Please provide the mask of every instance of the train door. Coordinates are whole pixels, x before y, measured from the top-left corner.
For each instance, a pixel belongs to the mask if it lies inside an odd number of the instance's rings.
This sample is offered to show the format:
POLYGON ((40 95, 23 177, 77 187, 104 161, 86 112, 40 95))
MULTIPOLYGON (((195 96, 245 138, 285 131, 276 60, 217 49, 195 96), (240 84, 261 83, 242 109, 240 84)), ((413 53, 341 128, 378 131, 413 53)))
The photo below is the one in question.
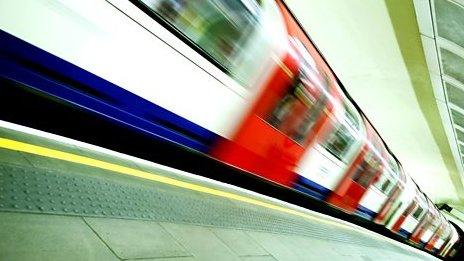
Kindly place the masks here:
POLYGON ((429 212, 428 212, 420 223, 418 224, 413 232, 414 232, 411 236, 411 241, 417 244, 419 244, 421 238, 425 231, 431 226, 432 222, 432 214, 429 212))
POLYGON ((405 176, 407 181, 404 184, 404 188, 401 193, 398 200, 399 202, 394 204, 399 205, 392 209, 387 215, 387 217, 384 222, 385 226, 397 234, 401 226, 402 222, 404 222, 406 210, 410 207, 415 198, 415 191, 416 189, 415 184, 409 176, 405 176))
POLYGON ((427 225, 423 226, 418 236, 412 238, 412 242, 420 244, 421 247, 425 247, 432 239, 434 234, 438 228, 439 226, 439 220, 438 222, 435 215, 430 222, 427 225))
POLYGON ((339 207, 349 212, 354 212, 359 204, 362 197, 372 183, 376 181, 381 174, 383 169, 382 156, 384 152, 383 144, 380 139, 369 124, 366 121, 368 140, 362 151, 352 165, 345 176, 335 190, 331 194, 327 200, 327 202, 337 207, 339 207))
POLYGON ((426 243, 425 249, 430 250, 428 251, 433 251, 435 252, 440 245, 441 247, 442 237, 444 237, 445 229, 446 228, 445 225, 447 223, 443 223, 443 220, 440 220, 440 224, 441 224, 432 236, 427 244, 426 243))
POLYGON ((401 184, 396 183, 398 184, 394 187, 390 196, 384 204, 381 209, 377 214, 374 219, 374 222, 378 224, 384 224, 391 218, 394 213, 401 205, 401 201, 399 200, 399 196, 400 196, 403 189, 404 189, 401 185, 401 184))
POLYGON ((440 247, 438 251, 438 255, 442 256, 443 257, 445 256, 445 252, 444 254, 446 248, 451 240, 451 233, 445 240, 441 247, 440 247))
MULTIPOLYGON (((413 216, 413 218, 417 221, 415 227, 409 232, 411 232, 410 241, 418 245, 423 234, 429 227, 432 224, 433 220, 433 216, 432 212, 433 210, 429 208, 428 207, 424 214, 420 215, 419 215, 415 212, 413 216)), ((420 207, 426 208, 426 206, 424 206, 420 205, 420 207)))
POLYGON ((387 220, 389 218, 393 215, 393 211, 399 208, 401 203, 400 196, 402 192, 405 188, 405 175, 400 166, 396 161, 396 160, 391 157, 389 164, 395 173, 398 179, 390 195, 375 218, 373 222, 380 224, 384 224, 387 220))
POLYGON ((382 173, 378 179, 372 184, 367 191, 362 197, 357 208, 355 213, 362 217, 370 220, 374 218, 381 209, 383 205, 387 202, 396 186, 398 179, 395 172, 391 169, 390 164, 387 165, 390 167, 384 167, 382 173))
POLYGON ((451 230, 448 234, 447 232, 447 236, 443 238, 443 242, 441 244, 437 244, 437 254, 441 256, 445 256, 443 254, 443 252, 448 244, 451 240, 452 236, 451 238, 451 230))
POLYGON ((332 96, 335 92, 335 83, 323 65, 320 57, 312 58, 318 55, 314 48, 305 45, 296 37, 289 37, 288 57, 281 61, 277 61, 279 67, 273 74, 256 100, 254 105, 237 130, 230 141, 223 141, 213 149, 212 155, 220 160, 248 171, 280 184, 291 187, 294 183, 296 178, 294 170, 303 153, 312 143, 316 135, 327 119, 327 114, 321 112, 326 111, 330 114, 333 109, 333 102, 340 98, 332 96))
POLYGON ((428 214, 419 224, 413 232, 411 237, 411 241, 414 243, 422 245, 420 246, 422 247, 426 245, 429 241, 438 227, 440 222, 438 214, 435 210, 435 209, 432 203, 428 200, 427 199, 427 203, 429 204, 429 210, 428 214))
POLYGON ((417 202, 413 201, 411 204, 400 217, 393 227, 393 231, 406 238, 409 238, 413 229, 414 229, 417 224, 416 220, 410 215, 414 212, 417 213, 423 210, 418 206, 417 202))
POLYGON ((459 241, 459 237, 457 232, 455 228, 452 225, 451 228, 451 236, 450 238, 441 251, 440 254, 445 257, 450 256, 452 256, 452 250, 454 245, 459 241))
POLYGON ((447 219, 442 216, 444 225, 444 230, 442 235, 438 241, 437 242, 435 248, 437 249, 437 253, 442 256, 443 256, 443 252, 448 244, 452 239, 452 225, 449 223, 448 223, 447 219))
MULTIPOLYGON (((415 198, 408 207, 396 221, 392 228, 392 231, 397 233, 402 236, 406 238, 410 238, 413 232, 416 228, 427 212, 426 210, 427 208, 422 203, 416 194, 415 198)), ((418 193, 417 188, 415 193, 418 193)))
POLYGON ((299 175, 295 187, 301 191, 319 199, 324 200, 333 189, 337 186, 347 169, 351 164, 354 159, 359 153, 360 149, 363 144, 365 135, 364 125, 362 123, 362 119, 351 104, 346 103, 342 106, 336 106, 334 113, 328 116, 329 118, 317 137, 314 146, 307 150, 299 163, 296 171, 299 175))

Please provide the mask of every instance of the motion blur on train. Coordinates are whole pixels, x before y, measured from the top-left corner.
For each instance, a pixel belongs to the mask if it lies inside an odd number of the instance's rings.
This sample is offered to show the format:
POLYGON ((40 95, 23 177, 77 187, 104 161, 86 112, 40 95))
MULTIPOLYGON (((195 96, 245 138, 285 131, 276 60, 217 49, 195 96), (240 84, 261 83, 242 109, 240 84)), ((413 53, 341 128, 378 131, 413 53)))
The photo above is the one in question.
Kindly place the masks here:
POLYGON ((441 257, 454 256, 462 239, 454 226, 450 224, 402 168, 373 127, 342 87, 336 76, 282 0, 93 0, 74 1, 20 0, 0 2, 0 38, 4 44, 1 59, 1 76, 22 84, 33 90, 128 126, 133 129, 209 155, 225 163, 325 202, 334 207, 382 225, 407 239, 409 243, 441 257), (41 74, 12 59, 10 52, 64 78, 72 79, 80 85, 56 81, 45 84, 31 76, 41 74), (28 4, 33 11, 21 13, 14 19, 7 19, 28 4), (37 59, 36 51, 25 50, 40 50, 41 56, 37 59))

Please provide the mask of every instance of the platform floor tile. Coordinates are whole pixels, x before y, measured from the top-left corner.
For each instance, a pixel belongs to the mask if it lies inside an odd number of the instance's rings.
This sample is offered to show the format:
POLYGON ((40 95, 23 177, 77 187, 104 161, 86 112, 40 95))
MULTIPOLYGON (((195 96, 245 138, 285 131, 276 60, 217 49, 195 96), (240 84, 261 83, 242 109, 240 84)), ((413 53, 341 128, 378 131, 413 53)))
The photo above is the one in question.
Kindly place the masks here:
POLYGON ((124 259, 134 259, 188 257, 189 255, 179 243, 156 222, 136 220, 115 219, 101 218, 87 218, 83 218, 87 223, 119 258, 124 259))
POLYGON ((268 233, 258 232, 246 232, 259 244, 269 253, 278 260, 285 260, 290 261, 305 260, 302 256, 298 255, 294 248, 291 244, 289 238, 291 237, 285 235, 268 233))
POLYGON ((270 254, 266 251, 259 245, 244 231, 240 230, 227 229, 215 228, 211 229, 216 236, 239 256, 249 256, 251 259, 255 256, 265 256, 270 254))
POLYGON ((179 242, 198 260, 211 261, 224 260, 222 261, 235 260, 240 260, 240 258, 230 249, 211 231, 209 227, 197 226, 183 224, 165 223, 160 224, 179 242))
MULTIPOLYGON (((329 242, 313 238, 290 235, 280 235, 268 233, 256 232, 248 232, 248 234, 254 238, 258 244, 262 245, 266 251, 270 253, 275 259, 280 260, 292 261, 295 260, 332 260, 330 261, 345 260, 356 261, 362 259, 358 256, 351 256, 337 253, 330 248, 334 245, 329 242)), ((339 243, 336 247, 343 248, 349 244, 339 243)))
POLYGON ((0 260, 118 260, 105 245, 92 231, 80 217, 71 217, 48 215, 43 215, 16 213, 0 213, 0 223, 2 224, 0 228, 0 260))

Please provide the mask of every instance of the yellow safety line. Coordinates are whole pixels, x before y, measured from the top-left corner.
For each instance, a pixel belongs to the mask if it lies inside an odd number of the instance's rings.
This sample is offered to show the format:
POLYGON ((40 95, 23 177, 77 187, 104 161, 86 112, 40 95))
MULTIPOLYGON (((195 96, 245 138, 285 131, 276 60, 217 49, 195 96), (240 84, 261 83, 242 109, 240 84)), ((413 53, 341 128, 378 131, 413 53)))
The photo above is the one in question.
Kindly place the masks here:
POLYGON ((334 221, 326 220, 295 210, 283 207, 251 198, 232 193, 190 183, 167 177, 111 163, 104 161, 57 150, 4 138, 0 138, 0 148, 18 151, 66 161, 94 167, 115 172, 120 174, 124 174, 166 184, 199 192, 235 200, 290 214, 308 219, 315 220, 319 222, 329 223, 330 225, 337 226, 347 229, 355 230, 355 229, 345 224, 341 224, 334 221))

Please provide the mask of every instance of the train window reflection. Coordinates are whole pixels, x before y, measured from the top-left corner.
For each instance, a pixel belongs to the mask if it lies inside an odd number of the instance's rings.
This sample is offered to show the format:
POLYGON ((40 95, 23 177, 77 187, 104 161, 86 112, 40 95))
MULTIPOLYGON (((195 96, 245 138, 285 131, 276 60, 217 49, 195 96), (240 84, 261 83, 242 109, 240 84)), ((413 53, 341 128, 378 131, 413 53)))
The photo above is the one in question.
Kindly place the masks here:
POLYGON ((191 41, 198 46, 208 55, 230 72, 243 48, 251 37, 256 28, 260 10, 260 1, 252 0, 231 1, 225 0, 140 0, 156 14, 191 41))
POLYGON ((340 160, 348 164, 348 160, 346 156, 354 142, 355 142, 355 138, 346 127, 342 124, 337 124, 335 131, 331 132, 328 137, 322 145, 332 154, 340 160))
POLYGON ((415 219, 419 219, 419 218, 422 213, 423 209, 420 207, 418 207, 414 213, 413 216, 415 219))
POLYGON ((302 145, 305 141, 314 124, 323 108, 325 99, 322 97, 317 98, 307 90, 305 86, 299 77, 295 77, 293 88, 290 88, 286 95, 278 102, 266 120, 271 125, 298 143, 302 145))
POLYGON ((357 166, 355 172, 352 177, 353 181, 365 188, 369 188, 368 187, 372 179, 379 170, 380 166, 378 162, 375 158, 372 151, 368 153, 370 154, 366 156, 366 157, 362 162, 362 163, 357 166))
POLYGON ((416 202, 412 202, 408 207, 408 208, 405 209, 404 214, 405 215, 409 215, 411 212, 412 214, 412 212, 417 205, 417 203, 416 202))
POLYGON ((356 126, 354 122, 357 122, 352 113, 345 105, 345 118, 346 122, 341 123, 338 120, 334 127, 334 131, 330 132, 327 137, 321 145, 328 150, 332 154, 337 158, 343 162, 348 163, 348 153, 357 139, 350 131, 346 125, 352 126, 356 126))
POLYGON ((390 179, 387 179, 382 185, 380 190, 385 194, 388 194, 391 188, 391 186, 390 186, 392 183, 390 179))

